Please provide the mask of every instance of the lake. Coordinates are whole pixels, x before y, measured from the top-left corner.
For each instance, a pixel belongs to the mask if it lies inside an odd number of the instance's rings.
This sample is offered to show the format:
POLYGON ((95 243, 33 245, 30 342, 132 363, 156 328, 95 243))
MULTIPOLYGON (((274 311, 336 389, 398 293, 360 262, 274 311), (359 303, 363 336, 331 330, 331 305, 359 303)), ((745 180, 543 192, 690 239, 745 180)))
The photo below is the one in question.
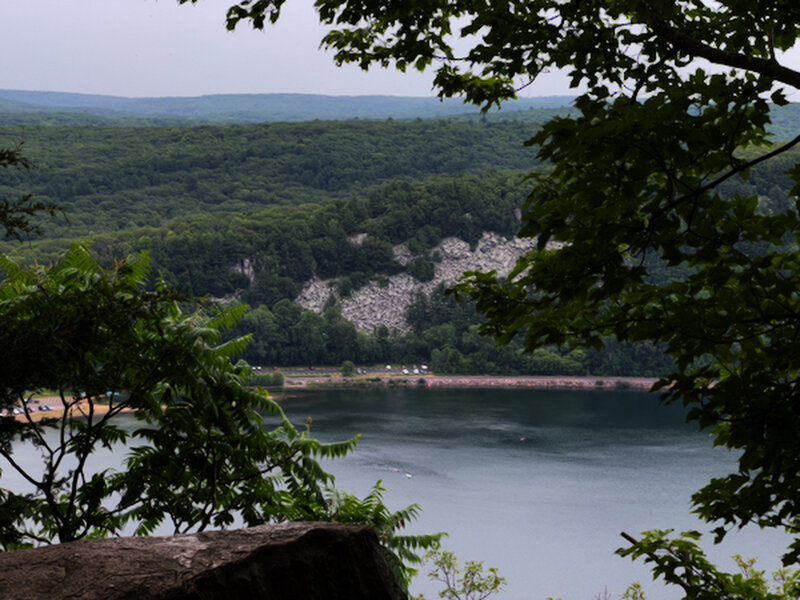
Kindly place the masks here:
MULTIPOLYGON (((378 479, 384 481, 386 503, 394 509, 416 502, 422 506, 422 517, 409 529, 414 532, 448 531, 443 547, 456 553, 461 560, 480 560, 497 567, 509 582, 501 597, 509 600, 559 598, 566 600, 593 600, 607 590, 610 598, 617 598, 631 582, 639 580, 645 586, 648 600, 679 598, 680 592, 653 582, 646 566, 616 556, 613 551, 624 544, 620 531, 636 534, 650 528, 711 529, 689 515, 690 494, 714 476, 726 474, 734 465, 734 457, 723 449, 713 449, 708 435, 685 423, 680 406, 660 406, 655 395, 639 392, 532 390, 449 390, 439 389, 395 389, 313 392, 283 401, 284 410, 300 428, 312 416, 312 435, 328 442, 362 433, 357 453, 328 465, 340 488, 364 496, 378 479)), ((777 569, 786 539, 776 533, 744 530, 717 548, 709 542, 709 554, 728 569, 735 570, 731 555, 758 556, 761 568, 777 569)), ((439 587, 420 576, 413 590, 435 599, 439 587)))
MULTIPOLYGON (((630 583, 639 580, 645 585, 648 600, 674 600, 682 594, 652 581, 649 570, 642 564, 617 557, 613 551, 624 544, 620 531, 636 534, 650 528, 711 529, 689 515, 689 496, 713 476, 726 474, 734 465, 734 458, 724 450, 712 448, 709 436, 684 423, 681 407, 659 405, 656 396, 642 392, 424 388, 333 390, 297 394, 282 401, 284 410, 299 428, 305 428, 307 417, 312 416, 311 434, 326 442, 363 434, 355 454, 327 464, 340 488, 363 497, 377 480, 382 480, 387 504, 394 510, 417 502, 424 512, 408 529, 412 532, 449 532, 443 546, 463 560, 480 560, 499 569, 509 582, 501 598, 508 600, 545 600, 548 596, 565 600, 593 600, 607 591, 616 600, 630 583)), ((728 569, 734 569, 731 554, 760 558, 760 568, 775 569, 786 541, 781 534, 745 530, 720 547, 711 546, 709 554, 728 569)), ((103 449, 94 456, 95 468, 116 467, 122 456, 103 449)), ((425 593, 428 600, 436 599, 439 587, 421 576, 411 590, 425 593)), ((20 489, 24 483, 3 465, 3 486, 20 489)), ((17 458, 30 469, 40 463, 36 452, 17 452, 17 458)))

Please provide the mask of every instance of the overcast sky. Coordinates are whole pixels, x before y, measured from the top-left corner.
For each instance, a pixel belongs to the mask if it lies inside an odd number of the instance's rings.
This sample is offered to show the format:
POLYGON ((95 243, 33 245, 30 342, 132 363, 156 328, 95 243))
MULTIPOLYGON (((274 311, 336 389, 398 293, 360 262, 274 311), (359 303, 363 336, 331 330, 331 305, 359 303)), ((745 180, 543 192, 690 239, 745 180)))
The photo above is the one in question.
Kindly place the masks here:
MULTIPOLYGON (((177 6, 177 0, 0 0, 0 38, 5 46, 0 59, 0 89, 74 92, 126 96, 192 96, 221 93, 262 93, 285 92, 348 95, 380 94, 384 95, 431 96, 432 74, 375 69, 365 73, 355 66, 334 67, 331 54, 318 49, 323 32, 309 0, 288 0, 279 23, 260 33, 243 24, 234 32, 226 31, 223 17, 232 0, 201 0, 198 5, 177 6)), ((565 77, 556 75, 525 91, 525 95, 549 95, 570 94, 565 77)))
MULTIPOLYGON (((313 0, 287 0, 280 22, 260 33, 243 23, 236 32, 227 32, 224 23, 225 11, 234 0, 202 0, 196 5, 179 6, 176 0, 0 0, 0 38, 5 46, 0 57, 0 89, 58 91, 127 96, 193 96, 222 93, 312 93, 338 95, 374 95, 432 96, 432 74, 412 71, 402 74, 390 69, 374 69, 367 73, 354 66, 335 67, 330 53, 318 49, 324 32, 312 7, 313 0)), ((563 74, 555 73, 541 77, 521 96, 574 95, 563 74)), ((788 67, 797 68, 800 63, 800 51, 795 51, 783 60, 788 67)), ((800 100, 796 91, 789 96, 794 101, 800 100)))

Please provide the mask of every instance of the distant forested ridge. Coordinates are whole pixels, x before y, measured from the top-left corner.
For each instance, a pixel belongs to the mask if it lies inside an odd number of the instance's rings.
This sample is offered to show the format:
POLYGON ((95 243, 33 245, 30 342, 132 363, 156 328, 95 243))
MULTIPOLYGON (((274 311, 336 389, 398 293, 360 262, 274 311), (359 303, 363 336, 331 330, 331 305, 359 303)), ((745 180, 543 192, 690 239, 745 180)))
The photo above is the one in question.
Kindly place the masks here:
MULTIPOLYGON (((433 97, 369 96, 331 96, 307 94, 229 94, 188 97, 134 98, 100 95, 13 90, 0 90, 0 113, 5 113, 0 121, 40 123, 45 119, 57 125, 60 118, 67 124, 89 123, 93 117, 100 119, 94 123, 109 123, 123 119, 130 121, 145 120, 177 124, 220 123, 224 124, 324 120, 343 120, 364 119, 368 120, 425 118, 478 115, 478 109, 457 99, 440 99, 433 97)), ((504 115, 528 111, 565 109, 573 99, 569 95, 537 98, 523 98, 507 104, 500 110, 494 109, 491 115, 504 115)))
MULTIPOLYGON (((229 124, 323 120, 362 120, 446 118, 464 120, 512 120, 541 123, 556 115, 569 112, 573 96, 561 96, 523 98, 505 103, 501 110, 493 109, 482 115, 475 106, 454 98, 383 96, 331 96, 307 94, 224 94, 190 97, 137 98, 100 95, 41 91, 0 90, 0 125, 56 125, 67 126, 86 125, 103 126, 229 124)), ((800 104, 794 103, 786 106, 771 106, 770 117, 772 122, 768 129, 780 139, 791 139, 800 133, 800 104)))
MULTIPOLYGON (((419 283, 430 282, 441 261, 437 248, 446 238, 458 238, 473 247, 486 231, 509 239, 517 232, 519 210, 529 189, 523 178, 533 170, 548 168, 536 162, 534 149, 523 146, 537 128, 537 111, 563 110, 550 107, 490 118, 330 121, 241 125, 147 124, 109 117, 104 123, 71 125, 60 112, 57 125, 0 125, 0 137, 5 145, 22 139, 34 170, 0 172, 0 197, 12 198, 27 192, 63 207, 66 218, 45 224, 45 238, 21 246, 5 244, 2 249, 32 260, 49 261, 73 240, 89 238, 104 263, 133 252, 150 252, 155 274, 187 293, 250 304, 251 310, 236 331, 255 335, 246 357, 258 365, 369 363, 428 363, 441 373, 487 373, 659 375, 671 368, 657 347, 609 343, 602 353, 543 348, 523 356, 517 343, 500 348, 478 334, 479 320, 473 308, 443 296, 441 286, 431 295, 412 292, 403 310, 407 327, 393 330, 383 325, 361 331, 343 315, 341 302, 368 284, 382 286, 400 276, 419 283), (294 304, 304 286, 311 280, 329 282, 332 293, 318 313, 294 304), (409 259, 398 259, 397 248, 402 246, 409 259)), ((794 152, 755 168, 747 181, 728 181, 727 191, 759 195, 762 210, 780 212, 791 206, 786 170, 799 158, 794 152)), ((785 133, 795 126, 789 112, 779 121, 785 133)), ((75 119, 97 117, 73 109, 75 119)), ((0 111, 8 104, 22 100, 0 100, 0 111)), ((41 112, 47 123, 53 113, 41 112)))

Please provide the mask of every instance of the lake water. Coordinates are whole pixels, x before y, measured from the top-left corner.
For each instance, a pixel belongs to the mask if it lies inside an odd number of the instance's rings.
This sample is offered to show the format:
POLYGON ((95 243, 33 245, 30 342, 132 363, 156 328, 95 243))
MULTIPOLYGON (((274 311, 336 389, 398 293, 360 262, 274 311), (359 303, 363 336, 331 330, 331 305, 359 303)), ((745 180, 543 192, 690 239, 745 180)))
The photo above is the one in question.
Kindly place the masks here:
MULTIPOLYGON (((713 476, 725 474, 734 466, 733 457, 725 450, 712 448, 708 435, 685 423, 681 407, 660 405, 654 395, 636 392, 525 390, 444 390, 440 388, 317 392, 286 400, 283 408, 299 427, 311 415, 313 436, 329 442, 362 433, 356 454, 330 464, 338 486, 352 493, 366 494, 377 480, 383 480, 387 504, 393 509, 416 502, 422 506, 422 516, 410 529, 415 532, 448 531, 444 547, 455 552, 461 560, 480 560, 499 569, 509 582, 501 597, 509 600, 559 598, 566 600, 592 600, 606 591, 617 599, 629 583, 639 580, 645 586, 648 600, 679 598, 680 592, 653 582, 646 566, 616 556, 613 551, 624 544, 620 531, 636 534, 650 528, 711 529, 689 515, 689 496, 713 476)), ((777 568, 786 541, 780 534, 744 530, 720 546, 707 545, 710 556, 733 571, 732 555, 758 556, 761 568, 777 568)), ((413 589, 435 599, 439 587, 420 576, 413 589)))
MULTIPOLYGON (((501 598, 508 600, 544 600, 551 597, 567 600, 593 600, 607 591, 615 600, 631 582, 639 580, 645 586, 648 600, 673 600, 682 594, 652 581, 646 566, 615 556, 613 551, 624 544, 620 531, 636 534, 650 528, 711 529, 689 516, 689 496, 713 476, 725 474, 734 466, 734 458, 722 449, 712 449, 709 437, 684 422, 682 408, 660 406, 654 395, 636 392, 525 390, 459 390, 417 388, 313 392, 284 399, 283 408, 299 428, 312 416, 312 435, 328 442, 363 435, 353 456, 327 464, 341 489, 363 496, 382 479, 387 503, 393 510, 417 502, 424 512, 408 529, 413 532, 449 532, 443 545, 463 560, 480 560, 499 569, 509 582, 501 598)), ((758 557, 761 568, 774 569, 787 541, 780 534, 745 530, 719 548, 709 544, 709 555, 728 569, 734 569, 731 554, 758 557)), ((94 458, 97 468, 116 467, 122 456, 102 449, 94 458)), ((420 576, 412 589, 433 600, 439 587, 420 576)), ((18 489, 24 485, 3 465, 2 486, 18 489)), ((35 452, 19 452, 16 457, 29 468, 39 463, 35 452)))

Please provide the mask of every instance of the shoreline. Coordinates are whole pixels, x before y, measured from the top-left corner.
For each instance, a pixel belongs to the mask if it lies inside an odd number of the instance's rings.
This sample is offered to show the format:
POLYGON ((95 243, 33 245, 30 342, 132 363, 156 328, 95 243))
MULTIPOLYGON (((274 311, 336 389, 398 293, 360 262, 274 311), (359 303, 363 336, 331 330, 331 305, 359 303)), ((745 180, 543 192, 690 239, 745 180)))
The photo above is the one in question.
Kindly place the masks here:
MULTIPOLYGON (((34 398, 29 402, 30 414, 31 420, 35 422, 44 419, 60 419, 64 414, 66 410, 70 411, 70 419, 86 418, 88 415, 88 402, 83 400, 73 403, 68 408, 63 405, 59 397, 38 397, 34 398), (51 410, 40 410, 39 406, 49 406, 51 410)), ((93 409, 94 415, 99 416, 105 415, 110 410, 110 406, 106 403, 99 403, 95 402, 93 409)), ((13 416, 15 420, 23 422, 27 421, 25 414, 7 414, 6 416, 13 416)), ((124 409, 125 413, 131 409, 124 409)))
MULTIPOLYGON (((659 378, 605 376, 544 376, 528 375, 506 376, 484 375, 385 375, 377 376, 359 375, 347 377, 338 374, 325 376, 312 376, 308 375, 286 376, 282 387, 266 388, 277 401, 296 390, 352 389, 384 387, 388 388, 467 389, 535 389, 574 390, 631 391, 649 392, 659 378)), ((65 410, 59 397, 41 397, 32 399, 30 404, 32 420, 37 421, 46 418, 60 418, 65 410), (39 411, 39 405, 48 405, 52 407, 50 411, 39 411)), ((70 406, 71 418, 86 417, 87 402, 83 400, 70 406)), ((103 415, 110 409, 107 403, 94 405, 94 415, 103 415)), ((8 415, 20 421, 25 421, 25 415, 8 415)))
POLYGON ((378 377, 360 376, 344 377, 340 375, 323 377, 317 376, 286 376, 283 388, 275 388, 276 394, 296 389, 353 388, 370 387, 415 387, 438 388, 481 388, 485 389, 500 388, 599 390, 624 390, 649 391, 659 378, 603 376, 538 376, 532 375, 504 376, 482 375, 429 375, 383 376, 378 377))

